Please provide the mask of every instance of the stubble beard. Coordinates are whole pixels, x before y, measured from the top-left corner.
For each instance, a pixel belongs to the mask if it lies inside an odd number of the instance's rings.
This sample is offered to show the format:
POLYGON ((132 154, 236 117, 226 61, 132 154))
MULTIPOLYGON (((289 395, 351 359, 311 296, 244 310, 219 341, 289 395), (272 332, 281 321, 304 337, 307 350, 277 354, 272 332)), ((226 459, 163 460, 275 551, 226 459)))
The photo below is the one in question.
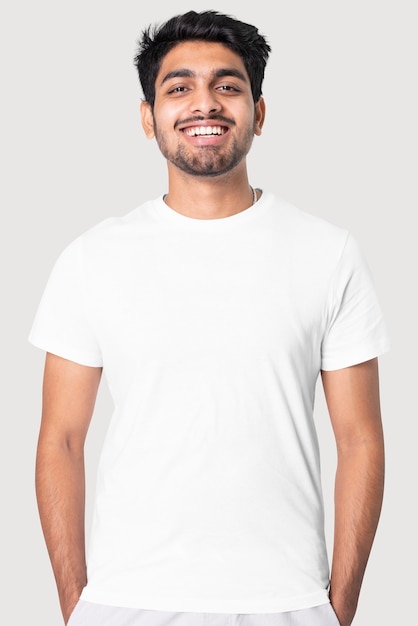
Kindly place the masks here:
POLYGON ((159 131, 154 121, 155 137, 160 150, 166 160, 185 173, 193 176, 204 177, 215 177, 229 172, 237 166, 247 155, 251 147, 254 135, 254 129, 250 127, 240 143, 236 137, 227 151, 214 146, 203 146, 197 147, 193 150, 180 143, 175 150, 170 150, 166 141, 164 133, 159 131))

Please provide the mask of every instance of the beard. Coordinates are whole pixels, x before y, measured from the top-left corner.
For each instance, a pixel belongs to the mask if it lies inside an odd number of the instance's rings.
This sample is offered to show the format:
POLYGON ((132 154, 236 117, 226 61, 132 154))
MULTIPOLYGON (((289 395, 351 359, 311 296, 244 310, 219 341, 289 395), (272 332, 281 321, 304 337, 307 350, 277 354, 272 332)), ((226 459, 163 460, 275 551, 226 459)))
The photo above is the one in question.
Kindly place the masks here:
POLYGON ((174 149, 169 148, 164 133, 159 131, 154 119, 154 128, 155 136, 159 149, 166 160, 185 173, 190 175, 204 177, 214 177, 219 176, 228 172, 235 168, 247 155, 251 147, 254 135, 254 131, 253 127, 249 128, 240 142, 235 138, 229 148, 225 149, 216 146, 198 146, 190 148, 184 145, 179 145, 174 149))

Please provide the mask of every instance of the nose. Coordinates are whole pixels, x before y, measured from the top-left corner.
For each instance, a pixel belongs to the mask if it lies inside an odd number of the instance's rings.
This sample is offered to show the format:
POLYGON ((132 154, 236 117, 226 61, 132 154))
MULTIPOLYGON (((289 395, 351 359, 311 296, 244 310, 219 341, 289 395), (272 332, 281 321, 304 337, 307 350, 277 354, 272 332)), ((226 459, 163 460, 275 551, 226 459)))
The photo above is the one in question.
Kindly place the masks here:
POLYGON ((222 106, 217 96, 217 94, 214 90, 207 87, 202 87, 200 88, 195 88, 193 91, 190 103, 191 112, 194 114, 200 114, 205 116, 219 112, 221 110, 222 106))

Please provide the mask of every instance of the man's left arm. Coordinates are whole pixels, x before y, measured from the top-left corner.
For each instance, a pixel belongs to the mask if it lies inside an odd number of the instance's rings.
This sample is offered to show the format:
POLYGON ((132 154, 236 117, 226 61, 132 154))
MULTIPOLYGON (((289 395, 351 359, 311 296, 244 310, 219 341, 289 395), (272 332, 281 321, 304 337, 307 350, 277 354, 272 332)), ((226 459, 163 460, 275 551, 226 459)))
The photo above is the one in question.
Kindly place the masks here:
POLYGON ((354 618, 364 574, 374 539, 380 515, 383 497, 384 477, 384 443, 380 405, 378 363, 377 358, 360 364, 338 370, 322 372, 323 387, 336 441, 338 458, 334 493, 335 503, 334 538, 330 587, 330 601, 342 626, 349 626, 354 618))

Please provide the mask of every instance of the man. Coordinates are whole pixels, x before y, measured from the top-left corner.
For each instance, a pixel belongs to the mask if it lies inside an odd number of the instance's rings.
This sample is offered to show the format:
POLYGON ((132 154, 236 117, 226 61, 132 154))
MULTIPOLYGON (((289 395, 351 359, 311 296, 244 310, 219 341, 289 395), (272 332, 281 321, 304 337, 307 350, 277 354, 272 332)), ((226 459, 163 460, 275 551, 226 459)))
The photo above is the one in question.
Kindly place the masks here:
POLYGON ((255 135, 260 135, 266 112, 261 86, 270 47, 255 27, 214 11, 190 12, 143 32, 135 60, 144 95, 140 110, 146 137, 155 138, 168 166, 168 193, 120 218, 108 219, 77 238, 59 257, 49 280, 30 334, 30 341, 46 351, 42 418, 37 457, 36 480, 40 516, 58 588, 64 621, 72 626, 202 626, 210 624, 260 626, 351 624, 380 514, 383 493, 384 451, 379 401, 377 357, 388 349, 388 339, 368 269, 350 233, 293 207, 267 190, 252 189, 245 161, 255 135), (88 565, 85 560, 83 447, 103 370, 115 405, 100 463, 88 565), (313 420, 315 385, 321 374, 339 455, 335 491, 335 536, 330 574, 325 544, 318 445, 313 420))

